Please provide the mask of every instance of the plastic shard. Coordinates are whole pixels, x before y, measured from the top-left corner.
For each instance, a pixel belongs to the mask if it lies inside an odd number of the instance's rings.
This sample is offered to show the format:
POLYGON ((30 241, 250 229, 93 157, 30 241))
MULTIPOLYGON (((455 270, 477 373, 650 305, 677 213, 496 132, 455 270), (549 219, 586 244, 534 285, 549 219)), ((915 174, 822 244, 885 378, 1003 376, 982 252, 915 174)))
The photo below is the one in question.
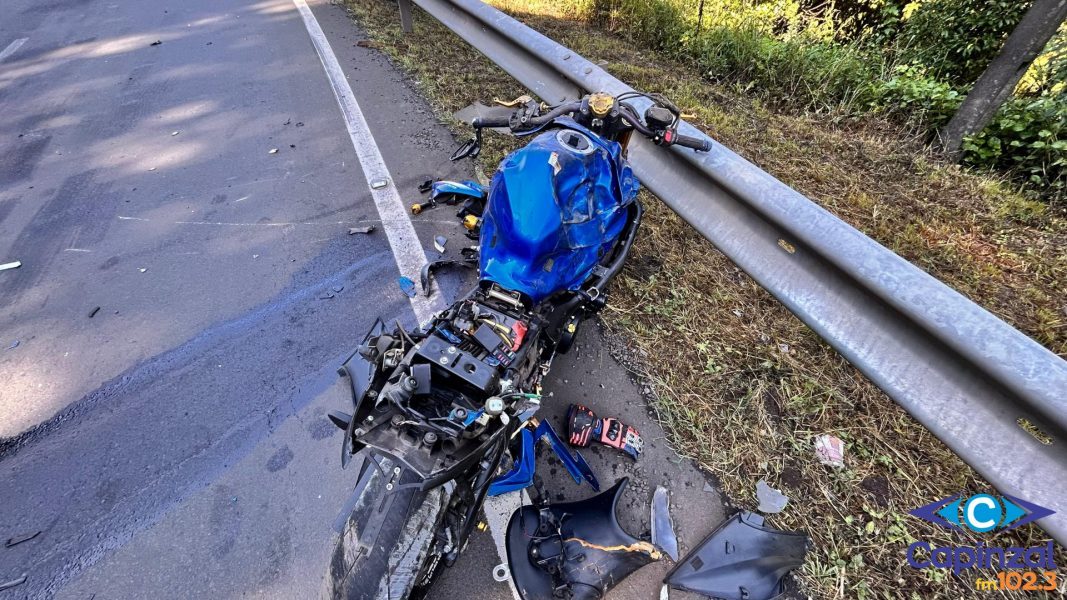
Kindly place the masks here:
POLYGON ((782 531, 764 525, 763 517, 743 510, 723 522, 703 541, 668 573, 665 582, 675 588, 726 600, 770 600, 783 591, 783 577, 803 564, 809 541, 806 533, 782 531))

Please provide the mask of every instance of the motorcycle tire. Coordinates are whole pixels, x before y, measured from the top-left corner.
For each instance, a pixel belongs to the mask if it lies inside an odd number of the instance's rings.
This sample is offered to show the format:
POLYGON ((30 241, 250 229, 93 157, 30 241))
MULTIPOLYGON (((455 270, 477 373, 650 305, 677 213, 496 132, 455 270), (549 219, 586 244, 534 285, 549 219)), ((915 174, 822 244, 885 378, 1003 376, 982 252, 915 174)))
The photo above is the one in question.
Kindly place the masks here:
POLYGON ((445 486, 426 492, 404 485, 418 482, 417 476, 392 459, 364 452, 362 473, 357 485, 352 509, 337 540, 326 577, 326 598, 349 600, 406 600, 422 597, 440 566, 435 541, 447 500, 445 486))

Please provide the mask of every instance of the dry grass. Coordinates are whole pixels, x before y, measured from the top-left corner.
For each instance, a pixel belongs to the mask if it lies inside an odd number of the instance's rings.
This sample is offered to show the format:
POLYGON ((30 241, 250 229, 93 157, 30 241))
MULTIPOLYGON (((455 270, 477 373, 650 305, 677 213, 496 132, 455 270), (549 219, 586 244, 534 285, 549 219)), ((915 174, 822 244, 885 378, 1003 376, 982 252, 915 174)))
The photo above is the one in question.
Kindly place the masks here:
MULTIPOLYGON (((989 490, 987 484, 764 291, 658 201, 644 193, 648 213, 632 259, 615 286, 604 321, 647 360, 643 366, 659 397, 655 405, 677 448, 712 473, 735 504, 754 507, 754 484, 761 476, 793 498, 786 512, 772 520, 779 527, 807 529, 816 543, 799 578, 813 598, 972 596, 978 571, 957 578, 940 570, 912 570, 904 561, 905 546, 915 538, 954 544, 977 543, 907 516, 910 509, 962 490, 989 490), (837 472, 817 464, 811 448, 814 436, 829 432, 847 441, 847 467, 837 472)), ((1067 222, 1046 205, 1025 200, 998 182, 938 164, 920 145, 886 124, 777 114, 712 85, 684 67, 577 22, 573 3, 500 0, 496 3, 531 26, 588 57, 637 88, 666 93, 714 137, 904 257, 964 293, 1059 354, 1067 354, 1067 222)), ((515 97, 526 90, 420 11, 416 15, 417 37, 400 35, 395 3, 374 0, 349 0, 349 6, 379 47, 409 73, 443 118, 472 102, 515 97)), ((490 170, 515 141, 492 134, 480 162, 490 170)), ((985 542, 1010 545, 1045 539, 1039 528, 1025 527, 985 542)))

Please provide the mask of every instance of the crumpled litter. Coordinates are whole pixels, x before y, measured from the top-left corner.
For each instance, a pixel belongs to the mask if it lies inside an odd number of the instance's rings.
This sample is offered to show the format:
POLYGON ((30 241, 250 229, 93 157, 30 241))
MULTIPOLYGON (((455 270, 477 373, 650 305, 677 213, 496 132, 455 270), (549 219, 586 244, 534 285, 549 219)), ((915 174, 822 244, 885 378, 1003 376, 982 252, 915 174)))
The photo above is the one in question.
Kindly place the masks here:
POLYGON ((831 435, 824 434, 817 437, 814 443, 816 456, 821 464, 837 468, 844 467, 844 443, 841 439, 831 435))

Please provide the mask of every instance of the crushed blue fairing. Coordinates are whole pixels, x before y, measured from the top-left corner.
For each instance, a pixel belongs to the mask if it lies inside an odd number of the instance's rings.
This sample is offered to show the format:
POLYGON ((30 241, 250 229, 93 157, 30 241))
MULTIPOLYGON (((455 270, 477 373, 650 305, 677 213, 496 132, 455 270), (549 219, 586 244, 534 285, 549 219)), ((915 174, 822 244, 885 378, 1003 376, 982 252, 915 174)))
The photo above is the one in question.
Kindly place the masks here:
POLYGON ((431 189, 430 198, 435 199, 442 195, 451 194, 476 198, 481 198, 485 196, 485 188, 478 182, 471 180, 465 180, 461 182, 449 181, 436 181, 431 184, 431 189))
POLYGON ((492 281, 507 289, 524 293, 537 303, 560 291, 577 289, 590 275, 605 253, 610 250, 624 228, 627 218, 627 208, 635 199, 639 185, 616 142, 604 140, 568 119, 558 119, 557 126, 583 133, 592 144, 586 151, 578 151, 557 139, 558 129, 549 129, 538 134, 525 146, 505 158, 492 179, 481 229, 480 278, 492 281))
POLYGON ((511 470, 507 473, 499 476, 491 482, 488 492, 488 496, 496 496, 513 491, 520 490, 532 485, 535 468, 534 436, 529 429, 522 429, 521 434, 521 454, 516 460, 511 470))
POLYGON ((543 437, 547 437, 551 446, 564 466, 578 485, 585 479, 598 493, 600 489, 599 483, 591 468, 579 451, 571 452, 548 422, 543 420, 532 433, 528 428, 521 430, 521 455, 515 459, 515 463, 509 472, 499 476, 491 482, 488 494, 494 496, 513 491, 524 489, 533 483, 536 458, 534 450, 535 443, 543 437))

